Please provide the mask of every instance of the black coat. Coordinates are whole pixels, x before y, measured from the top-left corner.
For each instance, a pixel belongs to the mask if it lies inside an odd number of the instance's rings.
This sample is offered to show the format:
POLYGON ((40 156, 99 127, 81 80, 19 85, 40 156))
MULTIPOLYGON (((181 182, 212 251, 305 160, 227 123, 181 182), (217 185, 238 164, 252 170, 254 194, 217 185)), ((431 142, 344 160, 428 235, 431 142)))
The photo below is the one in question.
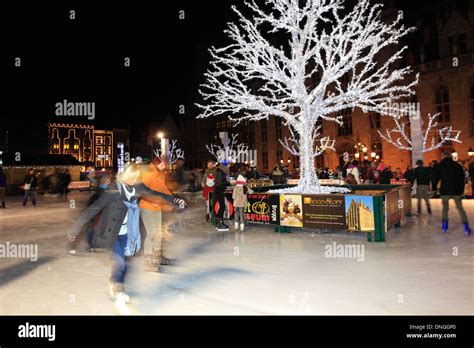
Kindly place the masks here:
POLYGON ((382 172, 380 176, 380 184, 390 184, 390 181, 393 177, 393 172, 392 172, 386 168, 385 168, 382 172))
MULTIPOLYGON (((77 236, 80 232, 83 226, 89 222, 93 217, 102 212, 99 222, 95 227, 93 245, 100 248, 112 249, 115 241, 120 231, 124 219, 128 210, 123 202, 126 198, 124 192, 119 191, 117 185, 113 184, 111 189, 103 192, 98 199, 91 204, 87 209, 82 212, 71 228, 70 235, 77 236)), ((156 192, 151 190, 144 185, 140 184, 135 186, 136 194, 131 198, 131 202, 137 201, 137 204, 142 195, 159 195, 172 203, 174 197, 160 192, 156 192)))
POLYGON ((433 176, 435 188, 441 180, 440 192, 440 196, 447 195, 462 195, 464 192, 465 176, 463 167, 458 163, 454 162, 452 158, 446 157, 435 167, 433 176))
POLYGON ((430 185, 431 181, 431 172, 430 168, 420 166, 422 167, 416 167, 414 170, 414 180, 416 180, 418 186, 419 185, 430 185))

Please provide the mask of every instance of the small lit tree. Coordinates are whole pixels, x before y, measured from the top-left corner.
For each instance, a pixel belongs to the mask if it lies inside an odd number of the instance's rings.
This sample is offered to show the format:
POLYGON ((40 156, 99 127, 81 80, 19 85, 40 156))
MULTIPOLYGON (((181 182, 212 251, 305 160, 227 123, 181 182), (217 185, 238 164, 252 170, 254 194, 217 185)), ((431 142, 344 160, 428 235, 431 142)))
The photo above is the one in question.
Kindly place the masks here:
MULTIPOLYGON (((451 125, 439 128, 437 119, 441 113, 432 114, 428 114, 428 123, 422 135, 422 147, 421 152, 424 153, 438 149, 450 142, 462 143, 459 137, 461 132, 457 130, 453 130, 451 125)), ((407 130, 407 126, 411 123, 408 121, 404 122, 394 117, 395 127, 391 129, 386 129, 384 133, 377 131, 382 139, 399 149, 411 151, 413 150, 413 142, 407 130)))

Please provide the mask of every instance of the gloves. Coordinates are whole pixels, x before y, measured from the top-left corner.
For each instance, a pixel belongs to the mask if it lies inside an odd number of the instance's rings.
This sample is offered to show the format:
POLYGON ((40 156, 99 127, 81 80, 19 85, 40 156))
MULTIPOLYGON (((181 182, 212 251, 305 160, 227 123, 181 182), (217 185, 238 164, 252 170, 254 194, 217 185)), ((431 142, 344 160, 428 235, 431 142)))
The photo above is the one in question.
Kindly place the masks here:
POLYGON ((68 242, 69 242, 71 243, 75 241, 76 237, 71 235, 72 234, 68 234, 67 238, 68 242))
POLYGON ((186 205, 186 201, 180 198, 174 198, 173 201, 173 203, 179 206, 179 208, 186 208, 187 203, 186 205))

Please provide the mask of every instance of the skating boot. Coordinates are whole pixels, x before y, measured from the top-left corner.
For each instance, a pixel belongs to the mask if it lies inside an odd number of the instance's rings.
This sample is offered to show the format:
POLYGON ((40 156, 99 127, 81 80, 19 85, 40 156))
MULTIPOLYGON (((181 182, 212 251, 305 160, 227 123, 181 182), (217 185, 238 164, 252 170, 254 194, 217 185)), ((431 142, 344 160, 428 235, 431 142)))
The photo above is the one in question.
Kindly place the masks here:
POLYGON ((225 224, 224 225, 223 221, 219 221, 218 225, 217 226, 217 230, 220 232, 229 231, 229 227, 225 224))
POLYGON ((430 206, 427 207, 428 213, 430 215, 432 215, 432 211, 430 206))
POLYGON ((443 233, 447 233, 448 227, 448 220, 443 220, 442 223, 442 227, 443 233))
POLYGON ((235 231, 236 230, 240 229, 239 228, 239 223, 238 222, 234 222, 235 231))
POLYGON ((3 201, 2 204, 2 208, 5 208, 6 209, 5 201, 3 201))
POLYGON ((159 259, 154 257, 151 255, 145 255, 145 256, 144 270, 147 272, 154 272, 158 273, 160 272, 159 259))
POLYGON ((421 214, 421 206, 418 206, 417 210, 418 214, 421 214))
POLYGON ((128 294, 127 296, 124 292, 120 292, 115 295, 113 300, 114 302, 114 310, 117 315, 132 315, 133 313, 129 306, 128 305, 129 301, 128 294))
POLYGON ((240 223, 240 231, 244 231, 245 227, 245 225, 242 221, 242 223, 240 223))
POLYGON ((121 300, 123 300, 126 304, 130 303, 130 299, 129 295, 124 292, 124 288, 123 284, 117 283, 115 283, 111 281, 109 281, 109 295, 111 299, 115 302, 115 301, 119 296, 121 300))
POLYGON ((470 228, 468 223, 464 223, 466 224, 463 224, 465 234, 468 236, 470 236, 472 232, 470 228))
POLYGON ((165 266, 170 266, 171 264, 171 260, 163 256, 160 256, 159 259, 160 265, 165 266))

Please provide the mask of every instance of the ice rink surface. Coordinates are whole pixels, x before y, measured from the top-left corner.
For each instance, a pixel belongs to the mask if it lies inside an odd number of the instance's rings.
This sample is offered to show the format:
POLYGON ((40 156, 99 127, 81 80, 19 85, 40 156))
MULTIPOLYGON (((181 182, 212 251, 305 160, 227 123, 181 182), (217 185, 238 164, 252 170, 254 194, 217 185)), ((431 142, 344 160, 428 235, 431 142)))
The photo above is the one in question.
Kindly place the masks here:
MULTIPOLYGON (((139 314, 148 315, 313 315, 370 314, 387 315, 410 314, 424 315, 457 314, 474 314, 474 278, 473 237, 464 235, 458 214, 452 201, 450 212, 450 230, 445 236, 441 231, 441 200, 433 200, 433 216, 423 213, 406 219, 400 229, 391 229, 387 234, 385 243, 369 243, 363 234, 337 233, 296 229, 292 234, 276 234, 270 226, 251 225, 243 232, 218 232, 204 220, 203 201, 198 200, 186 212, 175 215, 177 220, 165 243, 165 255, 173 260, 173 266, 162 268, 162 273, 146 273, 142 271, 143 257, 135 257, 130 261, 125 290, 132 296, 133 309, 139 314), (328 245, 356 245, 364 253, 358 257, 332 258, 327 256, 328 245)), ((87 253, 82 242, 77 256, 67 255, 65 237, 69 226, 82 209, 88 197, 88 193, 73 193, 67 198, 40 197, 38 206, 21 207, 20 197, 7 197, 8 210, 0 209, 0 244, 37 244, 39 259, 34 262, 24 258, 0 258, 0 315, 29 314, 71 314, 76 315, 113 314, 113 307, 106 291, 110 270, 109 258, 106 253, 87 253), (76 208, 71 210, 69 198, 75 200, 76 208)), ((463 200, 471 225, 474 225, 474 200, 463 200)))

